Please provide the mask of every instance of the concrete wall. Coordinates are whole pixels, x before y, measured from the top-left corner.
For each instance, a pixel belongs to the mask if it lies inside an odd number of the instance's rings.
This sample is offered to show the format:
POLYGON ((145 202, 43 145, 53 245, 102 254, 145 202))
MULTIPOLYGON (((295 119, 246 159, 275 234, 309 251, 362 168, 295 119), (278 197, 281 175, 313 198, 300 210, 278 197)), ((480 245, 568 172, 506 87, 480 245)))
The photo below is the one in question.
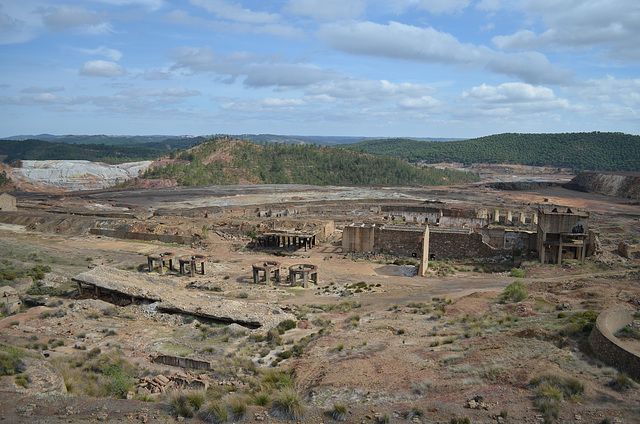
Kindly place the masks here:
POLYGON ((191 244, 198 241, 200 238, 194 237, 164 234, 159 234, 136 232, 132 232, 116 230, 96 228, 90 229, 90 234, 106 236, 115 238, 139 240, 150 241, 160 241, 166 243, 187 244, 191 244))
POLYGON ((633 317, 630 310, 622 306, 617 306, 606 310, 599 315, 595 325, 589 337, 589 342, 593 351, 599 359, 608 364, 636 379, 640 378, 640 357, 625 348, 622 344, 613 334, 622 328, 633 322, 633 317))
POLYGON ((475 233, 456 232, 452 231, 448 232, 431 229, 429 236, 429 251, 430 255, 434 255, 436 259, 442 259, 447 258, 456 259, 465 258, 492 257, 507 253, 502 250, 493 248, 489 245, 483 242, 483 236, 479 233, 475 233))
POLYGON ((0 195, 0 211, 6 211, 13 212, 17 211, 16 202, 16 198, 6 193, 4 193, 0 195))
POLYGON ((375 227, 370 225, 356 225, 358 224, 344 227, 342 238, 342 248, 343 252, 374 252, 375 227))
POLYGON ((419 259, 422 257, 422 245, 424 237, 424 228, 382 227, 375 227, 375 238, 373 251, 383 253, 399 256, 415 257, 419 259))
POLYGON ((157 355, 152 361, 156 363, 183 368, 196 369, 209 370, 213 369, 210 362, 206 361, 197 360, 188 358, 169 355, 157 355))

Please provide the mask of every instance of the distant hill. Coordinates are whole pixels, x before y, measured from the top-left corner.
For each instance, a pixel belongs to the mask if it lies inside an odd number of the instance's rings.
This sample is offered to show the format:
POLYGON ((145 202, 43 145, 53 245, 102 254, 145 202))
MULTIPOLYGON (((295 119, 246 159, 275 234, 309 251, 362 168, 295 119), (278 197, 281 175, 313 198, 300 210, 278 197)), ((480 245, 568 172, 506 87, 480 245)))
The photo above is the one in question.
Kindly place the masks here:
POLYGON ((529 134, 507 133, 460 141, 438 142, 426 142, 407 139, 393 139, 365 141, 345 146, 352 149, 371 154, 400 157, 411 162, 438 163, 442 162, 481 163, 505 163, 538 166, 552 166, 573 168, 577 172, 584 170, 627 171, 640 171, 640 136, 618 133, 591 132, 585 133, 529 134))
MULTIPOLYGON (((377 139, 376 137, 334 136, 308 136, 261 134, 219 134, 191 136, 146 135, 128 136, 88 135, 62 135, 40 134, 38 135, 19 135, 3 138, 7 140, 38 140, 74 144, 134 145, 143 144, 148 147, 161 148, 186 148, 208 139, 221 136, 226 136, 233 139, 248 140, 258 143, 266 142, 273 143, 333 145, 355 143, 368 140, 377 139)), ((453 141, 462 139, 421 137, 423 138, 411 138, 412 140, 429 141, 453 141)))
POLYGON ((478 180, 478 175, 456 171, 418 167, 397 158, 375 156, 335 147, 311 145, 290 145, 278 143, 265 143, 259 144, 245 140, 235 140, 225 137, 219 137, 196 146, 175 156, 174 162, 148 169, 141 178, 148 179, 172 179, 185 186, 249 183, 335 185, 432 185, 453 184, 478 180))
POLYGON ((6 156, 3 161, 8 164, 18 160, 86 160, 111 164, 153 159, 164 156, 168 153, 166 149, 151 147, 147 145, 124 145, 86 144, 71 144, 59 142, 51 142, 40 140, 0 140, 0 156, 6 156))

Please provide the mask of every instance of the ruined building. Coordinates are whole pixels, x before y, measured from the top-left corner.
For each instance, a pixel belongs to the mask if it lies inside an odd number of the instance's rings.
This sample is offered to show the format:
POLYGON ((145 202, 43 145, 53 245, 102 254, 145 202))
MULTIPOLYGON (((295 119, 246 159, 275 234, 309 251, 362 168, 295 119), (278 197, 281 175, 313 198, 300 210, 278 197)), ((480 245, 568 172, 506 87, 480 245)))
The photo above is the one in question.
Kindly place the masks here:
POLYGON ((589 241, 588 214, 581 212, 573 211, 569 208, 564 208, 557 207, 553 208, 539 208, 538 213, 537 240, 537 249, 539 258, 542 263, 550 263, 561 264, 563 260, 573 259, 584 261, 587 251, 587 246, 589 241))

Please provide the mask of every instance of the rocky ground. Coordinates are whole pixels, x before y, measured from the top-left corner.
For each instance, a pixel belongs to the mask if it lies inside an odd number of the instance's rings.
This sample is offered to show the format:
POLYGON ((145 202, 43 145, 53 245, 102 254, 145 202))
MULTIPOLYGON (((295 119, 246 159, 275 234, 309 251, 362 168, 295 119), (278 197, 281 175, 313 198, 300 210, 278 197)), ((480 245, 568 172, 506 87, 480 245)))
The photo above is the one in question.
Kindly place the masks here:
MULTIPOLYGON (((14 225, 0 227, 0 250, 9 265, 30 267, 39 264, 51 267, 43 285, 74 290, 72 278, 99 264, 142 276, 146 275, 146 254, 170 249, 178 253, 202 253, 210 256, 206 276, 187 277, 171 271, 157 279, 175 282, 181 292, 242 302, 250 311, 255 304, 273 305, 295 316, 295 326, 277 334, 264 329, 229 327, 183 315, 160 312, 152 301, 121 305, 108 296, 96 297, 89 293, 31 299, 39 305, 0 320, 0 344, 21 347, 28 381, 23 385, 12 375, 0 379, 0 412, 7 422, 177 422, 176 414, 167 396, 145 391, 158 375, 171 378, 184 370, 152 361, 158 354, 188 357, 212 363, 213 370, 196 372, 208 384, 212 400, 246 393, 246 421, 278 422, 268 406, 257 405, 257 395, 269 384, 264 370, 290 370, 309 409, 304 422, 334 422, 324 412, 345 406, 345 422, 450 422, 454 417, 474 423, 505 422, 542 422, 543 411, 534 403, 535 392, 530 379, 547 374, 575 378, 584 386, 584 393, 559 403, 559 422, 636 422, 640 412, 640 399, 635 382, 625 389, 613 385, 619 372, 593 358, 587 343, 589 316, 617 303, 640 309, 640 260, 632 254, 627 259, 618 254, 619 241, 626 241, 634 252, 639 242, 637 207, 628 202, 551 187, 529 192, 509 192, 465 187, 454 190, 437 189, 438 198, 470 205, 498 203, 509 205, 556 203, 588 210, 600 232, 603 251, 583 264, 573 263, 562 266, 540 265, 532 258, 522 265, 529 296, 521 302, 499 302, 503 289, 517 278, 507 272, 487 274, 469 261, 437 261, 426 278, 407 276, 410 265, 396 266, 392 257, 343 255, 338 236, 307 252, 303 250, 276 256, 243 247, 250 239, 235 235, 228 239, 211 232, 212 242, 199 248, 120 240, 86 235, 71 236, 40 228, 38 232, 14 225), (265 260, 279 260, 284 268, 295 263, 312 263, 320 268, 319 284, 307 290, 280 285, 254 285, 251 281, 251 263, 265 260), (104 391, 106 363, 135 374, 133 400, 118 399, 104 391), (81 379, 101 381, 104 386, 90 385, 81 379)), ((232 201, 248 205, 266 203, 315 201, 310 187, 291 187, 293 191, 229 188, 187 201, 195 193, 165 192, 161 197, 113 193, 85 195, 94 202, 138 204, 142 207, 180 207, 200 207, 210 196, 217 205, 232 201)), ((386 189, 336 191, 318 190, 315 199, 350 197, 382 196, 386 189)), ((424 199, 434 195, 432 190, 407 189, 394 191, 391 197, 424 199)), ((187 225, 183 218, 161 217, 166 225, 187 225)), ((23 294, 32 283, 28 278, 14 284, 23 294)), ((65 198, 64 202, 73 205, 78 198, 65 198)), ((202 415, 185 420, 200 423, 202 415)), ((189 220, 193 229, 202 225, 189 220)))

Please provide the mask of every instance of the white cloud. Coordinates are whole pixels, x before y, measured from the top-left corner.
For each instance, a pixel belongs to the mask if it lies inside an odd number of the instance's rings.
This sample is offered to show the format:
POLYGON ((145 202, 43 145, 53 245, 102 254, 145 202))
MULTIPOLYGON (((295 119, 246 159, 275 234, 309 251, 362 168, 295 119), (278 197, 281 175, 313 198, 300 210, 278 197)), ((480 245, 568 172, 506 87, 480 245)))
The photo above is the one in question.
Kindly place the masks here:
POLYGON ((640 108, 640 79, 618 79, 610 75, 600 79, 592 79, 584 81, 579 84, 565 89, 568 94, 585 102, 590 102, 606 104, 616 103, 620 103, 626 107, 640 108))
POLYGON ((2 11, 2 7, 0 4, 0 44, 11 44, 24 42, 33 38, 36 34, 33 28, 27 24, 27 22, 17 17, 9 15, 9 14, 2 11))
POLYGON ((7 98, 2 99, 0 102, 26 106, 32 106, 62 104, 70 104, 74 101, 70 98, 64 97, 60 97, 50 93, 42 93, 36 96, 14 96, 7 98))
POLYGON ((108 48, 104 46, 101 46, 95 49, 76 49, 79 51, 87 54, 94 55, 98 55, 103 56, 113 61, 117 61, 122 58, 122 54, 119 50, 108 48))
POLYGON ((438 14, 459 12, 465 9, 469 4, 469 0, 420 0, 418 4, 418 8, 426 10, 434 14, 438 14))
POLYGON ((519 30, 510 35, 494 37, 493 42, 498 48, 516 50, 536 48, 557 48, 575 50, 581 50, 597 48, 606 50, 610 56, 619 60, 633 62, 640 60, 640 45, 637 41, 640 37, 640 6, 636 0, 596 1, 576 1, 558 2, 554 0, 528 0, 523 4, 531 19, 540 18, 545 29, 539 33, 526 29, 519 30))
POLYGON ((305 93, 310 96, 328 96, 335 99, 340 99, 355 102, 369 103, 378 102, 392 102, 410 99, 420 99, 425 96, 436 93, 434 88, 428 86, 406 83, 397 84, 384 80, 378 81, 374 80, 351 78, 341 78, 325 83, 313 85, 306 89, 305 93))
POLYGON ((223 0, 190 0, 190 4, 204 8, 209 12, 214 14, 220 18, 238 22, 241 22, 255 24, 262 24, 275 23, 280 21, 282 17, 278 14, 274 14, 265 12, 257 12, 244 8, 238 4, 231 4, 223 0))
POLYGON ((419 98, 410 98, 399 100, 398 104, 401 108, 408 109, 429 109, 437 107, 441 105, 440 101, 432 97, 428 96, 423 96, 419 98))
POLYGON ((137 5, 145 7, 151 10, 155 10, 159 9, 166 3, 162 0, 94 0, 103 3, 118 6, 126 6, 137 5))
POLYGON ((119 93, 120 94, 133 97, 190 97, 197 96, 201 93, 199 91, 186 89, 185 87, 168 87, 170 88, 152 90, 138 89, 126 90, 119 93))
POLYGON ((502 1, 500 0, 480 0, 476 5, 475 7, 479 10, 489 11, 493 11, 498 10, 503 7, 502 5, 502 1))
POLYGON ((472 103, 474 112, 481 116, 485 114, 511 116, 523 113, 548 113, 554 110, 568 109, 570 105, 566 99, 558 99, 552 90, 546 87, 529 85, 524 83, 505 83, 498 86, 493 86, 482 84, 462 93, 461 100, 472 103))
POLYGON ((123 76, 126 72, 125 68, 121 66, 114 62, 99 60, 94 61, 88 61, 84 63, 83 67, 79 70, 79 74, 86 76, 109 77, 123 76))
POLYGON ((42 21, 49 30, 56 32, 61 32, 73 29, 83 29, 92 32, 92 28, 103 24, 104 16, 82 7, 72 7, 64 5, 59 7, 38 8, 38 10, 42 15, 42 21))
POLYGON ((166 80, 171 78, 171 74, 169 72, 158 70, 149 70, 144 72, 144 79, 147 80, 151 81, 156 80, 166 80))
POLYGON ((296 109, 300 107, 304 107, 306 104, 303 100, 299 99, 273 98, 260 98, 256 99, 247 99, 228 102, 221 105, 222 110, 252 113, 261 112, 280 113, 283 111, 296 109))
POLYGON ((370 22, 354 22, 350 24, 338 23, 324 24, 319 31, 319 38, 333 48, 347 53, 383 57, 428 63, 455 65, 460 67, 481 68, 497 73, 516 77, 528 83, 557 83, 569 81, 572 75, 570 71, 554 68, 543 54, 535 52, 509 53, 498 52, 483 46, 462 43, 450 34, 438 31, 430 27, 424 28, 393 22, 386 25, 370 22))
POLYGON ((210 46, 205 46, 200 48, 188 47, 175 48, 170 52, 170 56, 175 62, 171 69, 176 70, 184 69, 192 73, 213 73, 231 78, 225 82, 233 82, 238 76, 245 76, 244 85, 252 87, 259 87, 274 86, 284 89, 306 86, 333 78, 340 74, 311 65, 292 63, 274 63, 274 57, 262 57, 252 53, 244 52, 236 52, 222 56, 216 54, 210 46))
POLYGON ((308 16, 315 19, 325 21, 330 21, 338 19, 352 19, 360 16, 365 12, 366 4, 363 0, 289 0, 283 9, 284 12, 296 15, 301 15, 308 16))
POLYGON ((338 75, 337 73, 311 65, 301 64, 263 63, 248 65, 241 73, 248 75, 243 84, 252 87, 258 87, 275 86, 286 89, 306 86, 327 80, 338 75))
POLYGON ((22 93, 48 93, 55 92, 64 91, 64 87, 60 86, 51 87, 47 87, 31 86, 33 87, 28 87, 21 90, 22 93))
POLYGON ((467 99, 472 98, 482 100, 488 102, 522 102, 555 100, 555 96, 552 90, 546 87, 532 85, 521 83, 505 83, 498 86, 491 86, 484 84, 474 87, 470 90, 463 93, 462 97, 467 99))
POLYGON ((292 39, 296 38, 301 39, 307 37, 301 30, 286 23, 253 24, 249 23, 223 20, 208 20, 201 17, 193 16, 182 10, 175 10, 166 15, 166 19, 170 22, 187 26, 204 28, 213 32, 220 32, 264 34, 276 36, 288 39, 292 39))

